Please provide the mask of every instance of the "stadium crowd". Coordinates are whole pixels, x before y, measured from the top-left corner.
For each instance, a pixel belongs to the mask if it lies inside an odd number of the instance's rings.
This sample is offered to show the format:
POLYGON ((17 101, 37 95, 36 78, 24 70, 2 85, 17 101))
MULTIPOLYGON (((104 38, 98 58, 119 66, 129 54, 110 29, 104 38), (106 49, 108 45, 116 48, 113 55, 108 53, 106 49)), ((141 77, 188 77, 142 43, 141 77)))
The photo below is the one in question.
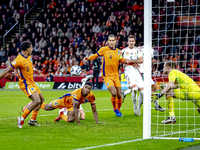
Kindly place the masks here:
MULTIPOLYGON (((75 0, 52 0, 49 4, 37 14, 36 20, 32 20, 30 24, 25 25, 22 36, 16 34, 16 38, 12 39, 11 43, 7 44, 5 48, 1 47, 0 54, 0 59, 1 67, 4 67, 17 56, 20 51, 20 45, 23 41, 27 40, 32 42, 34 49, 32 55, 34 67, 41 72, 39 74, 47 74, 50 72, 56 76, 62 76, 70 73, 70 68, 74 65, 80 65, 82 68, 82 74, 92 73, 95 66, 94 66, 92 62, 83 62, 83 57, 96 53, 101 47, 107 45, 107 36, 112 33, 116 35, 117 45, 118 48, 122 49, 127 46, 128 36, 132 34, 136 37, 137 46, 143 46, 143 29, 144 17, 143 13, 144 5, 140 0, 87 0, 83 1, 75 0)), ((193 28, 186 30, 183 29, 175 23, 174 24, 172 14, 175 10, 177 16, 182 11, 185 13, 189 13, 185 8, 189 6, 192 9, 189 9, 191 14, 198 10, 195 4, 200 2, 194 0, 193 4, 185 2, 184 7, 180 7, 180 0, 177 0, 176 3, 167 3, 166 0, 152 0, 153 4, 153 15, 152 20, 153 38, 154 58, 157 62, 152 66, 153 75, 158 76, 162 73, 164 61, 168 60, 172 60, 177 62, 178 69, 182 69, 185 73, 197 75, 200 67, 199 55, 200 49, 200 30, 193 28), (164 28, 167 20, 167 24, 171 24, 168 29, 164 28), (175 6, 173 8, 168 6, 175 6)), ((19 11, 23 7, 25 12, 29 9, 30 3, 27 3, 26 0, 21 1, 15 0, 12 4, 0 6, 5 15, 1 15, 0 28, 1 35, 13 25, 19 18, 15 18, 14 13, 19 11), (10 12, 10 20, 2 21, 3 16, 5 16, 8 9, 10 12)), ((121 66, 119 70, 123 72, 123 68, 121 66)), ((100 65, 97 70, 100 72, 100 65)), ((102 60, 98 59, 99 63, 102 60)), ((21 14, 17 16, 24 16, 21 14)))

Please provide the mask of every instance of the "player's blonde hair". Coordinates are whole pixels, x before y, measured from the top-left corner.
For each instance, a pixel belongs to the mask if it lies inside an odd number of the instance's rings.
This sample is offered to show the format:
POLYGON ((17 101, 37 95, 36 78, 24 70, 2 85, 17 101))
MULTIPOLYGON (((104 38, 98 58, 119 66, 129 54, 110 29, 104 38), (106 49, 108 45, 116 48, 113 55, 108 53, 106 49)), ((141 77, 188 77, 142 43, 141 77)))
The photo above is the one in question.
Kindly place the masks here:
POLYGON ((169 66, 170 68, 175 69, 176 65, 175 62, 171 61, 167 61, 165 64, 165 66, 169 66))

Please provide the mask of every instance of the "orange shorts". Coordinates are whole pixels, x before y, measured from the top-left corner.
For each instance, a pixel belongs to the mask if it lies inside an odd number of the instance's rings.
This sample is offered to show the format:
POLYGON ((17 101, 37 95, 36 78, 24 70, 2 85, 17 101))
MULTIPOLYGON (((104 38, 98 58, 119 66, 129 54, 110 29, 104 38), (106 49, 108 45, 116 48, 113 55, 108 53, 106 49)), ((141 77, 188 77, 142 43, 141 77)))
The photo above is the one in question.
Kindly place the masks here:
POLYGON ((113 77, 103 77, 103 81, 107 88, 111 87, 112 86, 117 87, 121 87, 121 85, 120 81, 119 76, 115 76, 113 77))
POLYGON ((31 83, 26 84, 28 83, 24 81, 25 82, 19 82, 19 86, 21 90, 25 93, 28 98, 35 92, 37 92, 39 95, 41 93, 40 89, 38 87, 35 83, 33 84, 34 83, 30 84, 31 83))
POLYGON ((57 99, 52 102, 50 103, 52 103, 54 108, 61 108, 59 109, 63 108, 67 108, 68 111, 73 111, 73 95, 72 97, 70 93, 69 93, 67 94, 66 94, 61 97, 57 99))

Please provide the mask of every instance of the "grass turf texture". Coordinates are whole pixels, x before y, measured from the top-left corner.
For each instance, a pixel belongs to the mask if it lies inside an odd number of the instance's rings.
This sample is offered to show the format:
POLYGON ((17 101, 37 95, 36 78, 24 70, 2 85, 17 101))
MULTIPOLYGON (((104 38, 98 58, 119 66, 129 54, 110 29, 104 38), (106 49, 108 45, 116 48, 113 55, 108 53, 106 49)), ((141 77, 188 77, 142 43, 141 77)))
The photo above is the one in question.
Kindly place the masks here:
MULTIPOLYGON (((0 114, 0 149, 71 149, 75 149, 101 145, 121 142, 134 140, 135 139, 142 139, 143 116, 134 116, 132 102, 130 95, 127 96, 121 110, 124 116, 119 118, 114 115, 110 99, 110 93, 107 91, 92 91, 96 97, 96 103, 99 117, 99 121, 105 124, 96 124, 93 117, 90 104, 82 104, 86 114, 86 120, 82 120, 80 126, 75 123, 67 123, 63 120, 56 122, 53 121, 58 115, 58 110, 48 111, 40 110, 37 120, 41 127, 30 127, 27 123, 30 118, 30 116, 26 119, 23 128, 19 129, 17 126, 17 117, 22 114, 21 108, 29 102, 29 100, 22 91, 16 91, 0 90, 0 107, 1 105, 0 114)), ((159 140, 152 139, 146 140, 132 142, 116 145, 100 147, 95 149, 111 149, 115 150, 118 149, 122 150, 133 149, 141 150, 146 149, 167 149, 169 150, 182 148, 200 144, 200 141, 194 140, 196 141, 190 143, 186 142, 180 142, 177 140, 159 140)), ((52 91, 42 91, 42 93, 45 98, 45 102, 48 103, 63 95, 66 91, 50 90, 52 91)), ((172 130, 171 125, 161 126, 152 125, 153 132, 158 127, 159 131, 162 131, 163 129, 175 132, 179 131, 179 127, 174 125, 172 130)), ((159 115, 159 121, 165 119, 163 114, 152 109, 152 115, 159 115)), ((152 122, 157 122, 157 118, 152 116, 152 122)), ((161 101, 161 105, 167 107, 165 101, 161 101)), ((181 111, 181 115, 185 116, 186 111, 181 111)), ((189 102, 191 107, 193 107, 193 103, 189 102)), ((185 131, 185 127, 184 127, 180 129, 185 131)), ((184 103, 180 103, 181 106, 186 104, 184 103)), ((198 115, 195 109, 195 115, 198 115)), ((180 110, 176 110, 177 114, 180 110)), ((199 123, 199 119, 195 120, 199 123)), ((169 114, 167 110, 166 115, 169 114)), ((193 129, 190 127, 186 129, 193 129)))

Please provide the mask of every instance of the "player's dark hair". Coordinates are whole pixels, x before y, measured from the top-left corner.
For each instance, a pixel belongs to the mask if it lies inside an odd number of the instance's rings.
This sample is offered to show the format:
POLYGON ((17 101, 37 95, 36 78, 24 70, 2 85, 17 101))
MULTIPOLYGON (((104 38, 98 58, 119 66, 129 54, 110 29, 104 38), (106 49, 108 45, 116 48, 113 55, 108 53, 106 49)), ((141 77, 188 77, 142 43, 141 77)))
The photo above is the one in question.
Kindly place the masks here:
POLYGON ((132 35, 131 34, 128 38, 129 41, 130 38, 134 38, 135 41, 136 39, 136 37, 132 35))
POLYGON ((90 85, 92 88, 92 83, 88 81, 84 84, 86 85, 90 85))
POLYGON ((32 43, 28 41, 24 41, 22 42, 20 47, 22 51, 26 51, 27 49, 31 47, 32 43))
POLYGON ((110 34, 108 37, 109 40, 109 37, 114 37, 115 39, 115 35, 114 34, 110 34))
POLYGON ((169 61, 165 63, 165 65, 170 67, 170 68, 174 69, 176 66, 175 62, 171 61, 169 61))

